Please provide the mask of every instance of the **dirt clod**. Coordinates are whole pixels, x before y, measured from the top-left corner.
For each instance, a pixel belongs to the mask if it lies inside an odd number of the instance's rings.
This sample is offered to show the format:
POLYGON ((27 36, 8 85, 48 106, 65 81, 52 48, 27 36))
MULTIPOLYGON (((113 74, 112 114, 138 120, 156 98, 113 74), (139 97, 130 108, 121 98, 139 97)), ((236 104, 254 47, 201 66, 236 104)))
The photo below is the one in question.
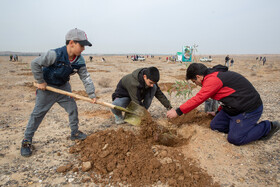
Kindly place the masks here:
POLYGON ((63 173, 69 171, 71 168, 73 164, 70 163, 68 164, 67 165, 58 167, 56 171, 59 173, 63 173))

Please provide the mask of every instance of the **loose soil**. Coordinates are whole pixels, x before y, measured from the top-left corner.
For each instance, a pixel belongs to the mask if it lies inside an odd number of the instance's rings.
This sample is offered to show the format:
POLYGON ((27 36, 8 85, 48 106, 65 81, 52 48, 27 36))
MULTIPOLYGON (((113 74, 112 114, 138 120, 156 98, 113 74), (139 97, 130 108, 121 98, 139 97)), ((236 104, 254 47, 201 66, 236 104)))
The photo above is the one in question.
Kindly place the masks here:
MULTIPOLYGON (((136 134, 131 131, 126 131, 122 128, 115 130, 105 130, 91 135, 84 141, 79 142, 74 146, 70 148, 70 153, 79 153, 81 164, 89 162, 92 167, 90 168, 91 172, 90 176, 95 183, 108 184, 127 184, 133 186, 138 186, 160 184, 166 184, 170 186, 219 186, 218 182, 214 183, 212 178, 207 174, 205 170, 201 169, 193 159, 186 159, 179 148, 174 148, 183 145, 187 145, 189 141, 178 134, 175 129, 172 130, 158 124, 147 114, 141 124, 139 133, 136 134)), ((199 122, 204 124, 212 120, 206 115, 202 115, 196 110, 177 119, 172 121, 172 124, 177 125, 199 122)), ((69 163, 67 166, 62 166, 64 172, 69 167, 69 163)))

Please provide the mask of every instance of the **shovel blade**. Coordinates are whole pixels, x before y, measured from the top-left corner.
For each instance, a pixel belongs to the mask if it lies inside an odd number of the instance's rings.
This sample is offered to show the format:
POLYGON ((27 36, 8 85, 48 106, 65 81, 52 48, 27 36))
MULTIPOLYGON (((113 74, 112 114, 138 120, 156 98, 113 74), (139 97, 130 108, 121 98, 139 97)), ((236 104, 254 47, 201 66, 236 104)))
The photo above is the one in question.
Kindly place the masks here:
POLYGON ((135 113, 132 111, 127 109, 120 106, 114 106, 114 109, 122 111, 126 113, 135 113))
POLYGON ((131 113, 125 113, 124 117, 124 121, 130 124, 136 126, 140 126, 141 124, 141 120, 142 122, 141 116, 136 115, 131 113))
POLYGON ((139 105, 136 103, 132 101, 131 101, 129 105, 127 106, 127 110, 132 112, 125 112, 124 121, 128 123, 133 125, 138 126, 141 124, 142 120, 148 113, 148 112, 144 107, 139 105))

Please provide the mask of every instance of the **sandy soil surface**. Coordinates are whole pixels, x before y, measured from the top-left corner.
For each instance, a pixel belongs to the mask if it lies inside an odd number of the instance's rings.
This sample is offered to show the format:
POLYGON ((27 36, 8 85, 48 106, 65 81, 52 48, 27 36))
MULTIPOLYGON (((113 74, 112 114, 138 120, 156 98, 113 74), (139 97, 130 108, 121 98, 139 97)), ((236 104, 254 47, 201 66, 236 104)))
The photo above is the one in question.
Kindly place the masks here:
MULTIPOLYGON (((280 133, 267 141, 258 141, 242 146, 235 146, 227 142, 227 134, 212 131, 209 127, 211 118, 203 112, 204 106, 200 106, 194 111, 173 121, 168 121, 165 116, 166 110, 155 98, 149 110, 153 121, 149 122, 151 129, 145 129, 127 124, 117 125, 113 124, 113 116, 108 108, 77 100, 79 110, 80 130, 88 134, 88 138, 82 142, 74 142, 69 139, 70 133, 67 113, 56 103, 48 113, 35 134, 33 141, 34 148, 32 157, 26 158, 20 156, 20 147, 26 125, 35 103, 35 88, 31 85, 34 80, 29 64, 34 57, 19 57, 19 62, 10 62, 8 58, 1 56, 0 61, 0 70, 1 74, 0 85, 0 111, 0 186, 94 186, 103 185, 124 186, 128 185, 135 186, 280 186, 280 133), (167 129, 170 134, 177 138, 175 143, 167 146, 155 138, 160 130, 167 129)), ((183 96, 175 98, 175 93, 168 95, 167 90, 177 80, 185 80, 186 64, 166 62, 164 57, 147 58, 145 62, 133 62, 125 56, 105 56, 106 62, 102 62, 100 56, 96 56, 91 63, 86 56, 88 70, 95 84, 97 97, 102 101, 111 102, 111 96, 120 78, 138 68, 143 67, 156 66, 161 72, 160 87, 171 101, 173 107, 177 107, 187 100, 183 96)), ((267 61, 265 65, 256 60, 256 55, 231 55, 235 61, 234 66, 229 69, 238 72, 249 79, 261 95, 264 103, 264 112, 261 120, 279 120, 280 98, 280 55, 266 55, 267 61)), ((73 75, 71 79, 72 90, 77 94, 86 95, 78 75, 73 75)), ((211 63, 204 63, 209 67, 224 63, 224 55, 215 55, 211 63)), ((194 95, 200 88, 193 88, 194 95)))

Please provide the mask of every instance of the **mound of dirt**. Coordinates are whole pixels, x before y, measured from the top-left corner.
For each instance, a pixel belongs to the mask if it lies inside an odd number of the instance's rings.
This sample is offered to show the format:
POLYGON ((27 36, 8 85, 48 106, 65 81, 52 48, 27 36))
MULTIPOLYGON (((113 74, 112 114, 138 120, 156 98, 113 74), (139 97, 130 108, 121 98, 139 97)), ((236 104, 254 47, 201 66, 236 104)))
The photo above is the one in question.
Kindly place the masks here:
POLYGON ((126 131, 122 128, 115 130, 106 130, 95 133, 87 137, 87 139, 70 148, 70 153, 79 153, 82 162, 90 162, 92 166, 90 170, 92 179, 95 184, 99 183, 104 184, 127 184, 133 186, 143 186, 161 183, 162 184, 167 184, 171 186, 218 186, 218 184, 213 182, 211 177, 203 170, 196 166, 195 162, 189 159, 185 160, 183 155, 179 149, 157 145, 153 145, 151 141, 147 141, 147 139, 143 139, 141 135, 136 135, 130 131, 126 131))
POLYGON ((210 123, 213 118, 214 117, 210 115, 202 112, 200 112, 196 109, 195 109, 190 112, 186 114, 183 114, 183 115, 176 118, 172 119, 169 120, 170 123, 179 127, 184 124, 189 124, 196 123, 196 125, 205 126, 205 125, 209 126, 210 123))
MULTIPOLYGON (((158 124, 153 120, 150 114, 147 111, 141 120, 141 125, 138 131, 135 133, 131 131, 126 131, 122 128, 115 130, 103 130, 88 136, 86 140, 78 143, 69 150, 70 153, 79 153, 83 172, 89 172, 92 179, 95 184, 99 183, 104 184, 122 184, 134 186, 141 186, 157 184, 167 184, 170 186, 218 186, 218 184, 213 182, 212 178, 191 159, 186 159, 179 146, 185 145, 189 142, 177 133, 176 129, 172 129, 158 124)), ((182 124, 200 122, 204 119, 211 120, 208 115, 202 116, 202 114, 195 110, 187 115, 184 115, 172 121, 174 125, 180 126, 182 124)))
POLYGON ((157 184, 167 184, 171 186, 218 186, 206 172, 198 167, 194 161, 190 159, 186 159, 178 146, 189 143, 179 136, 175 130, 171 130, 166 127, 159 125, 147 114, 143 119, 138 134, 131 131, 126 131, 122 128, 115 130, 109 130, 109 129, 92 134, 85 140, 70 148, 70 153, 79 153, 83 166, 82 171, 86 171, 90 170, 92 179, 94 183, 109 184, 127 184, 133 186, 141 186, 157 184), (84 165, 87 165, 87 169, 85 169, 84 165))
POLYGON ((175 129, 171 129, 161 125, 157 124, 152 118, 148 112, 147 111, 144 118, 142 118, 141 123, 139 135, 141 139, 145 140, 153 144, 158 144, 168 146, 172 146, 181 145, 186 142, 185 141, 182 137, 178 135, 176 130, 175 129))

